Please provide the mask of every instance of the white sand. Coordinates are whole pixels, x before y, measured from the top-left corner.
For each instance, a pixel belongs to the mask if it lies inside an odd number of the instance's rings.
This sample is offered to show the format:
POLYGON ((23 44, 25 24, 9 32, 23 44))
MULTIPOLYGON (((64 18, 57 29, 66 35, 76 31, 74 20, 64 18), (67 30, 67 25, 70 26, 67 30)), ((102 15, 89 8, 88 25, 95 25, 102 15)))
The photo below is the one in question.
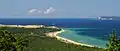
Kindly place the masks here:
POLYGON ((64 32, 63 28, 61 31, 54 32, 46 33, 46 35, 50 37, 54 37, 63 42, 68 43, 72 43, 78 45, 91 47, 95 47, 96 46, 85 44, 73 41, 69 39, 58 36, 56 35, 63 32, 64 32))
POLYGON ((39 28, 45 26, 43 25, 4 25, 0 24, 0 27, 13 27, 26 28, 39 28))
POLYGON ((59 29, 55 26, 49 26, 45 27, 45 25, 6 25, 0 24, 0 27, 13 27, 26 28, 39 28, 43 27, 48 28, 56 28, 59 29))

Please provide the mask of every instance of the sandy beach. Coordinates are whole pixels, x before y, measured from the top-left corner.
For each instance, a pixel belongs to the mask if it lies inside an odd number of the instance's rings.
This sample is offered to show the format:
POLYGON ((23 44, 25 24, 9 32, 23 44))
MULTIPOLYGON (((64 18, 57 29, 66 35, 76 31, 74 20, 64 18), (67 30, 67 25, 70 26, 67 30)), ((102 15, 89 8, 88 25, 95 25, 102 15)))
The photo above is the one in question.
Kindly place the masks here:
POLYGON ((47 26, 47 27, 44 25, 8 25, 0 24, 0 27, 13 27, 26 28, 39 28, 43 27, 48 28, 56 28, 59 29, 55 26, 47 26))
POLYGON ((39 28, 44 26, 42 25, 6 25, 0 24, 0 27, 13 27, 26 28, 39 28))
POLYGON ((72 43, 78 45, 91 47, 95 47, 96 46, 85 44, 73 41, 69 39, 58 36, 56 35, 59 34, 65 31, 66 30, 61 29, 63 30, 55 32, 46 33, 46 36, 53 37, 57 38, 59 40, 66 43, 72 43))

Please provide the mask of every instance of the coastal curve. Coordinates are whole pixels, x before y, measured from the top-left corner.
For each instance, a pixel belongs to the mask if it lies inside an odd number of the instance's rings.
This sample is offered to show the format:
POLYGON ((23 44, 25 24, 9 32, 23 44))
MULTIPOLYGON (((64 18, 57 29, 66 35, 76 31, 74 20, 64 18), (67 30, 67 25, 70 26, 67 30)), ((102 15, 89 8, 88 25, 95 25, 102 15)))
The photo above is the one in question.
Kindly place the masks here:
POLYGON ((72 40, 58 36, 58 34, 66 32, 64 31, 66 30, 62 29, 61 30, 56 32, 52 32, 46 33, 46 36, 58 38, 56 39, 66 43, 71 43, 77 45, 85 46, 92 47, 96 47, 92 45, 85 44, 78 42, 76 42, 72 40))

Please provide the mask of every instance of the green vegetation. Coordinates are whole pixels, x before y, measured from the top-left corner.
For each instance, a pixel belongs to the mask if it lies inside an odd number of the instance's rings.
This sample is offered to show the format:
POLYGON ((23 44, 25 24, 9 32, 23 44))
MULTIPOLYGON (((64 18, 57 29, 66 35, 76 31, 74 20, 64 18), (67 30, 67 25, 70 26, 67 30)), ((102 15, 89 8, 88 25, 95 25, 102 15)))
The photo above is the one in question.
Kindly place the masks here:
POLYGON ((106 45, 108 46, 107 51, 120 51, 120 39, 118 39, 117 35, 116 37, 116 32, 114 30, 110 35, 109 39, 109 43, 106 45))
POLYGON ((26 38, 22 36, 17 37, 13 34, 10 32, 9 32, 6 30, 2 28, 1 27, 0 34, 0 51, 21 51, 25 50, 26 46, 27 48, 29 44, 29 40, 26 38))
POLYGON ((22 35, 22 37, 25 37, 23 36, 28 37, 26 38, 30 40, 30 44, 29 44, 27 49, 24 51, 105 51, 105 49, 98 48, 96 47, 92 47, 80 46, 72 44, 67 44, 63 42, 59 41, 55 38, 52 38, 45 36, 45 33, 50 32, 58 31, 61 29, 49 28, 35 28, 37 29, 33 28, 35 29, 31 28, 26 29, 28 28, 7 28, 8 31, 12 33, 9 35, 15 35, 15 37, 18 37, 22 35))

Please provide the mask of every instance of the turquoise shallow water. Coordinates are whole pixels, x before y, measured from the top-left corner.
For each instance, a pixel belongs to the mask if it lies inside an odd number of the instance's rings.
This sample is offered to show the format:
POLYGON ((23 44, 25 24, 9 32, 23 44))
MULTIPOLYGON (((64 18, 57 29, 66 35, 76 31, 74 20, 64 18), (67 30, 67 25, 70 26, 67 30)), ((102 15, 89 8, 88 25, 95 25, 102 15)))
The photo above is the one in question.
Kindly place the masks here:
MULTIPOLYGON (((97 47, 106 48, 106 45, 107 41, 99 39, 93 37, 81 35, 78 35, 77 32, 70 30, 72 28, 64 28, 65 32, 64 32, 60 34, 57 35, 60 36, 64 38, 70 39, 74 41, 86 44, 93 45, 97 47)), ((76 29, 78 29, 77 27, 76 29)), ((75 29, 75 28, 74 27, 74 29, 75 29)), ((80 27, 80 29, 81 29, 81 28, 80 27)))

